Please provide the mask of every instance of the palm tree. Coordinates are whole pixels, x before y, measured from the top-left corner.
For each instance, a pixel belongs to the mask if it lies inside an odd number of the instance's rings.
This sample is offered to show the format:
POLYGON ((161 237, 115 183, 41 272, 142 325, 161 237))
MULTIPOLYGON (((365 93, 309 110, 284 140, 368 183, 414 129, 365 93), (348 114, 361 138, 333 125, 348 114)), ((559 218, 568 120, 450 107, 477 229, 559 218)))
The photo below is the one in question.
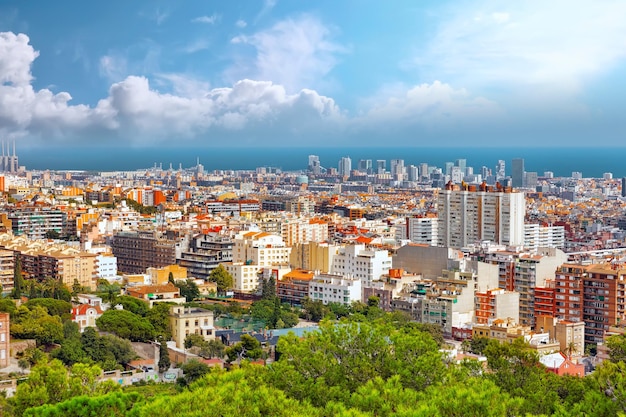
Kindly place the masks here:
POLYGON ((576 353, 577 353, 577 347, 575 342, 571 341, 567 344, 566 352, 567 351, 569 359, 571 359, 572 355, 576 353))

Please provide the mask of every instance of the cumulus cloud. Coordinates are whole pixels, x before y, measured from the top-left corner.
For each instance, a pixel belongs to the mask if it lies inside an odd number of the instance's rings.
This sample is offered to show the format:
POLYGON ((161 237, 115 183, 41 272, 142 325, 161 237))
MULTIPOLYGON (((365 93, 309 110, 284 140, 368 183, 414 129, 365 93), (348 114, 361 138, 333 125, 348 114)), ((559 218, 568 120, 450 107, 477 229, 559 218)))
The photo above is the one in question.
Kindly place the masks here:
POLYGON ((0 82, 3 84, 9 84, 17 86, 27 85, 32 81, 32 77, 30 69, 32 62, 38 57, 39 53, 30 46, 28 36, 21 34, 16 35, 10 32, 0 33, 0 82))
POLYGON ((245 28, 247 26, 247 22, 244 20, 240 19, 235 22, 235 26, 239 28, 245 28))
MULTIPOLYGON (((331 98, 306 87, 294 92, 275 82, 244 79, 235 82, 229 87, 212 87, 205 81, 186 74, 156 72, 153 79, 141 76, 125 76, 112 84, 106 96, 94 106, 72 104, 69 92, 54 93, 47 89, 35 90, 32 85, 31 67, 38 54, 29 43, 28 36, 0 32, 0 137, 21 137, 32 142, 77 141, 83 143, 88 138, 143 145, 192 142, 200 146, 227 142, 232 145, 243 144, 291 145, 313 143, 319 146, 336 144, 379 145, 384 137, 389 143, 402 144, 417 136, 433 139, 452 138, 458 143, 472 131, 476 136, 492 137, 506 126, 520 127, 520 131, 530 131, 525 127, 511 122, 511 114, 489 99, 450 84, 437 81, 414 86, 398 85, 383 90, 373 97, 362 102, 362 111, 351 117, 331 98)), ((550 128, 550 121, 546 117, 538 122, 535 129, 550 128)), ((117 68, 110 61, 104 60, 103 68, 117 68)))
POLYGON ((71 96, 66 91, 55 94, 46 89, 35 91, 30 83, 32 79, 30 68, 38 54, 29 43, 28 36, 3 33, 0 37, 0 57, 0 119, 1 133, 12 137, 27 136, 32 139, 38 137, 70 140, 78 138, 102 136, 131 139, 136 143, 152 143, 156 140, 189 139, 215 141, 214 135, 237 132, 251 138, 272 138, 285 139, 280 135, 307 135, 335 128, 341 124, 344 116, 334 101, 311 90, 304 90, 290 95, 283 86, 265 81, 242 80, 227 88, 210 89, 208 84, 179 74, 158 74, 157 79, 161 84, 168 83, 172 88, 173 94, 162 93, 155 89, 146 77, 130 76, 112 85, 107 96, 94 107, 70 104, 71 96))
POLYGON ((332 40, 333 31, 315 17, 305 15, 295 19, 287 19, 279 22, 269 29, 260 31, 250 36, 240 35, 230 40, 234 44, 244 44, 254 46, 256 53, 250 62, 239 62, 229 70, 231 78, 238 79, 246 77, 264 80, 269 80, 285 86, 289 91, 297 91, 306 87, 310 88, 316 86, 320 79, 329 74, 337 62, 336 55, 347 52, 347 48, 332 40))

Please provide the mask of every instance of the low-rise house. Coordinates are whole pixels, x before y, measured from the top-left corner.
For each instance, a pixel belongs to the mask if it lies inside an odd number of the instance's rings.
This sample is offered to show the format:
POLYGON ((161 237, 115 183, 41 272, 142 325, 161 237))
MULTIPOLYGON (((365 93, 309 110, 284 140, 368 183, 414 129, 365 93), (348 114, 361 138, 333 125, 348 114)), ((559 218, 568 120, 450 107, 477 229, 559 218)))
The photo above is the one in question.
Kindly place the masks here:
POLYGON ((186 302, 185 297, 180 297, 180 290, 174 285, 168 282, 167 284, 161 285, 147 285, 131 287, 126 287, 126 294, 133 297, 143 300, 149 303, 151 308, 155 302, 172 302, 178 304, 182 304, 186 302))
POLYGON ((556 353, 541 356, 539 360, 546 367, 548 371, 560 375, 572 375, 582 377, 585 375, 585 368, 584 364, 575 362, 569 359, 567 356, 560 352, 556 353))
POLYGON ((78 324, 81 334, 87 327, 96 327, 96 320, 104 313, 99 305, 81 304, 76 306, 72 307, 72 321, 78 324))
POLYGON ((172 334, 172 339, 176 342, 176 346, 179 350, 184 348, 184 341, 189 334, 197 334, 203 337, 207 341, 215 339, 214 316, 213 311, 195 307, 171 306, 169 315, 172 334))

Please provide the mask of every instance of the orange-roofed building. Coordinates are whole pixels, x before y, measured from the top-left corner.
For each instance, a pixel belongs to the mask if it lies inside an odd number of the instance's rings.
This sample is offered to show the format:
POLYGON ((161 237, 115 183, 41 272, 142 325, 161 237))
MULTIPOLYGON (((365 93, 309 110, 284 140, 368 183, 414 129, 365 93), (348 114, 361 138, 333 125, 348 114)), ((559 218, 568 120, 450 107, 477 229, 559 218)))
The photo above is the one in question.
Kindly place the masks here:
POLYGON ((103 313, 99 305, 81 304, 80 305, 73 307, 71 312, 72 314, 72 321, 78 324, 81 334, 87 327, 96 327, 96 321, 103 313))
POLYGON ((304 298, 308 297, 309 289, 309 285, 314 276, 314 272, 301 269, 296 269, 284 275, 281 280, 277 281, 276 286, 277 295, 283 302, 287 302, 293 305, 301 305, 304 298))
POLYGON ((164 285, 148 285, 133 287, 128 287, 126 290, 127 295, 146 301, 152 306, 156 302, 171 302, 181 304, 186 302, 185 298, 180 296, 180 292, 178 288, 171 283, 168 283, 164 285))

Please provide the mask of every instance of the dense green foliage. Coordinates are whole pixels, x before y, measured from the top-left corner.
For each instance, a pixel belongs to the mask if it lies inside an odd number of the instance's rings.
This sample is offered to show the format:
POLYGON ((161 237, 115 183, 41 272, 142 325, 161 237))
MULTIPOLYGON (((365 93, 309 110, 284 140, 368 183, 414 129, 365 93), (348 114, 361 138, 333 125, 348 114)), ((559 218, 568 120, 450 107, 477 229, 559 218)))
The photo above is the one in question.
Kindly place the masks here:
POLYGON ((234 283, 232 275, 220 264, 216 268, 212 270, 209 276, 209 281, 216 283, 218 292, 223 292, 233 287, 234 283))
POLYGON ((69 366, 75 363, 94 363, 106 371, 117 369, 121 369, 132 360, 135 359, 136 355, 129 341, 113 335, 98 335, 94 328, 89 327, 81 334, 73 334, 66 337, 60 348, 53 351, 52 356, 69 366))
MULTIPOLYGON (((381 313, 374 302, 355 306, 350 319, 337 322, 322 321, 319 330, 302 337, 291 334, 280 338, 277 349, 278 359, 266 367, 251 365, 244 358, 264 357, 266 353, 253 337, 243 337, 241 342, 225 350, 235 364, 230 371, 210 368, 197 360, 181 365, 186 375, 179 382, 180 392, 162 391, 158 385, 119 390, 107 385, 99 386, 94 379, 98 367, 79 363, 68 373, 59 361, 35 365, 30 380, 19 385, 16 397, 0 400, 0 413, 4 416, 163 416, 335 416, 582 416, 613 416, 626 414, 626 365, 621 354, 623 338, 610 339, 611 360, 600 365, 594 373, 584 378, 562 377, 546 372, 531 349, 520 340, 510 345, 501 345, 495 342, 476 343, 488 358, 487 368, 478 362, 470 360, 457 364, 440 351, 439 333, 433 327, 409 322, 401 315, 381 313)), ((100 340, 92 329, 80 336, 82 346, 95 346, 100 340)), ((62 329, 66 339, 76 340, 76 329, 66 324, 62 329)), ((203 345, 198 337, 189 337, 187 347, 203 345)))
POLYGON ((180 291, 180 295, 185 298, 188 303, 200 297, 200 292, 198 287, 192 279, 188 279, 186 280, 181 280, 175 283, 175 285, 180 291))
POLYGON ((112 333, 122 338, 137 342, 145 342, 155 340, 156 332, 154 326, 145 318, 126 310, 107 310, 96 321, 98 328, 103 331, 112 333))

